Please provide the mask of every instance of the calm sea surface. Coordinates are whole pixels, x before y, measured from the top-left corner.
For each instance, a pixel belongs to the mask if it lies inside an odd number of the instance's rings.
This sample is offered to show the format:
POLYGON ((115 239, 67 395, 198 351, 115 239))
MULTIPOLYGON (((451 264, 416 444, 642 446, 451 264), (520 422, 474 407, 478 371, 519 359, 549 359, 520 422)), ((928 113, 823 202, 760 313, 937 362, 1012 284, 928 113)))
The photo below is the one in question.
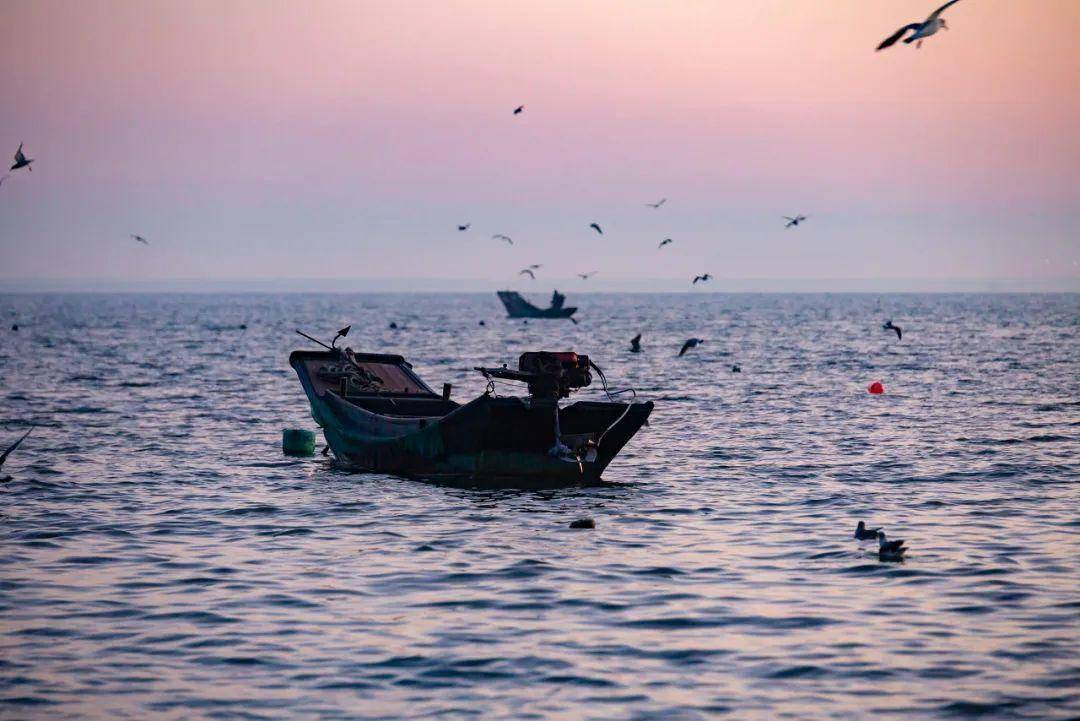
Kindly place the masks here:
POLYGON ((354 718, 522 719, 1061 718, 1080 716, 1080 295, 576 295, 581 323, 506 320, 494 295, 0 295, 0 442, 10 442, 30 421, 40 426, 4 466, 14 479, 0 488, 0 717, 25 719, 354 718), (403 352, 433 388, 449 380, 462 401, 485 387, 473 365, 511 363, 525 350, 571 348, 592 355, 614 383, 658 404, 650 422, 608 469, 606 487, 540 491, 482 490, 346 472, 322 457, 289 460, 279 452, 282 427, 315 427, 286 355, 306 343, 293 328, 326 337, 350 322, 353 349, 403 352), (880 525, 912 546, 905 564, 884 564, 851 534, 859 518, 880 525), (675 357, 684 338, 708 339, 684 358, 675 357), (889 317, 905 329, 902 343, 879 326, 889 317), (595 531, 570 531, 571 519, 595 517, 595 531), (645 353, 628 354, 628 338, 642 331, 645 353), (885 383, 883 397, 865 392, 874 379, 885 383))

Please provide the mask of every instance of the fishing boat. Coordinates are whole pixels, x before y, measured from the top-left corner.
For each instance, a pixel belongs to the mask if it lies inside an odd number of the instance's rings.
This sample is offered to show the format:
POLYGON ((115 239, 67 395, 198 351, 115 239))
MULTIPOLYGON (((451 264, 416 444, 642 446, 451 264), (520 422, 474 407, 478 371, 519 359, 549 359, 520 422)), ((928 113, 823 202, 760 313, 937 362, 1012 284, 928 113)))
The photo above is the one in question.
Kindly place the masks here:
POLYGON ((360 470, 412 476, 462 478, 485 482, 555 485, 597 482, 608 465, 648 419, 653 402, 620 402, 597 366, 585 356, 570 352, 523 353, 517 368, 476 368, 488 381, 487 392, 462 405, 452 400, 449 383, 439 395, 420 379, 402 355, 362 353, 323 344, 326 350, 297 350, 289 357, 309 401, 312 413, 336 459, 345 466, 360 470), (580 401, 560 405, 572 392, 591 384, 594 369, 600 377, 607 396, 606 401, 580 401), (524 383, 528 395, 506 396, 495 393, 496 382, 524 383))
POLYGON ((576 311, 577 307, 564 307, 565 296, 556 290, 553 292, 551 304, 548 308, 540 308, 527 301, 519 292, 505 290, 497 292, 499 298, 505 307, 510 318, 571 318, 576 311))

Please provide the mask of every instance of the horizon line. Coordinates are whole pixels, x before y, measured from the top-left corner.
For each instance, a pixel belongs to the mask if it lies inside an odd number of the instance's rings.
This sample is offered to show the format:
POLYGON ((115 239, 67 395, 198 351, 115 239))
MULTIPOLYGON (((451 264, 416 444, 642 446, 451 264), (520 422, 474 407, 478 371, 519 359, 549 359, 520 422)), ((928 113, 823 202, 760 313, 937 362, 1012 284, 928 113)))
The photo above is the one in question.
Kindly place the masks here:
POLYGON ((190 294, 223 293, 490 293, 500 290, 514 290, 526 295, 547 294, 557 287, 567 294, 650 293, 673 294, 750 293, 1080 293, 1079 277, 1022 278, 714 278, 708 287, 692 286, 686 278, 596 278, 585 281, 570 277, 554 277, 533 283, 499 282, 486 278, 450 277, 399 277, 313 278, 309 277, 124 279, 120 278, 0 278, 0 294, 106 293, 181 293, 190 294))

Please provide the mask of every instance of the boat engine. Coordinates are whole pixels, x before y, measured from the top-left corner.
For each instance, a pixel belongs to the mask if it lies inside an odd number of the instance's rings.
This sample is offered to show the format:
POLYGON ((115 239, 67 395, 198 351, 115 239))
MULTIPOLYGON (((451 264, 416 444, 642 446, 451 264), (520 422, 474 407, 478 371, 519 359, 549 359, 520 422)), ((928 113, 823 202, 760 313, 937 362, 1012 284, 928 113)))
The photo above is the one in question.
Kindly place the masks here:
POLYGON ((477 368, 485 377, 519 381, 527 383, 530 396, 537 399, 559 399, 568 397, 573 391, 590 385, 592 380, 590 369, 591 365, 588 356, 570 352, 540 352, 524 352, 519 359, 519 368, 516 372, 504 366, 500 368, 477 368))

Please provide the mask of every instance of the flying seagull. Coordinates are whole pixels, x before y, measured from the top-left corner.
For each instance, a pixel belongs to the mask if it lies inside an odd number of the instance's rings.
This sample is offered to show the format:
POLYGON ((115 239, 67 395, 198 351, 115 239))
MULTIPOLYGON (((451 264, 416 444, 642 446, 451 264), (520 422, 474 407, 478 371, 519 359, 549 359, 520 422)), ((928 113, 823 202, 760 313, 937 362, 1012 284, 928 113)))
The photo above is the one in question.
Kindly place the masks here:
POLYGON ((681 357, 689 350, 695 348, 700 344, 705 342, 704 339, 694 338, 690 338, 684 342, 678 355, 681 357))
POLYGON ((631 345, 630 352, 634 353, 638 353, 642 351, 640 343, 642 335, 640 333, 630 340, 631 345))
POLYGON ((785 228, 789 228, 794 226, 798 226, 801 222, 807 220, 806 216, 800 214, 794 217, 787 216, 783 216, 788 222, 786 223, 785 228))
POLYGON ((526 267, 530 268, 528 269, 534 270, 538 269, 542 267, 542 264, 533 264, 526 267))
POLYGON ((513 114, 517 115, 522 113, 524 109, 524 105, 520 105, 514 109, 513 114))
POLYGON ((134 240, 145 245, 149 245, 148 240, 144 237, 140 235, 136 234, 130 234, 130 237, 134 240))
POLYGON ((464 231, 468 230, 471 226, 471 222, 462 225, 458 225, 457 227, 458 231, 464 231))
POLYGON ((887 330, 891 330, 895 331, 897 336, 898 340, 902 340, 902 331, 901 327, 894 325, 892 321, 888 320, 882 325, 882 329, 887 330))
POLYGON ((908 550, 903 540, 888 541, 883 531, 878 533, 879 545, 879 561, 902 561, 905 552, 908 550))
MULTIPOLYGON (((2 470, 3 465, 7 458, 25 439, 33 431, 33 425, 31 428, 3 452, 0 456, 0 470, 2 470)), ((10 477, 5 476, 1 480, 10 480, 10 477)))
POLYGON ((692 284, 695 284, 700 281, 708 281, 713 277, 708 273, 707 273, 694 277, 692 284))
POLYGON ((508 243, 508 244, 513 245, 513 240, 509 236, 502 234, 496 234, 492 236, 492 239, 496 239, 501 240, 508 243))
POLYGON ((30 171, 32 171, 31 163, 33 162, 33 159, 27 159, 24 154, 22 149, 24 144, 21 142, 14 156, 15 163, 9 169, 13 171, 25 167, 30 171))
POLYGON ((594 222, 595 223, 591 223, 589 227, 595 230, 598 234, 603 235, 603 232, 601 228, 598 224, 594 222))
POLYGON ((666 203, 667 199, 666 197, 655 203, 647 203, 646 205, 655 209, 657 209, 666 203))
POLYGON ((667 245, 672 243, 673 239, 669 238, 665 238, 667 239, 662 240, 659 245, 658 248, 662 248, 667 245))
POLYGON ((880 530, 880 528, 867 529, 864 521, 859 521, 853 537, 858 540, 865 540, 874 539, 878 537, 880 530))
POLYGON ((533 270, 527 268, 519 271, 519 275, 528 275, 531 279, 535 280, 535 275, 533 270))
POLYGON ((591 276, 599 272, 595 270, 590 272, 577 274, 580 278, 584 280, 588 280, 591 276))
POLYGON ((876 50, 877 51, 890 47, 900 40, 902 36, 910 30, 914 31, 910 36, 904 39, 905 45, 916 41, 916 48, 921 47, 923 39, 935 34, 940 29, 948 30, 945 19, 939 16, 947 9, 959 0, 950 0, 934 11, 925 21, 918 23, 911 23, 902 27, 880 43, 876 50))

